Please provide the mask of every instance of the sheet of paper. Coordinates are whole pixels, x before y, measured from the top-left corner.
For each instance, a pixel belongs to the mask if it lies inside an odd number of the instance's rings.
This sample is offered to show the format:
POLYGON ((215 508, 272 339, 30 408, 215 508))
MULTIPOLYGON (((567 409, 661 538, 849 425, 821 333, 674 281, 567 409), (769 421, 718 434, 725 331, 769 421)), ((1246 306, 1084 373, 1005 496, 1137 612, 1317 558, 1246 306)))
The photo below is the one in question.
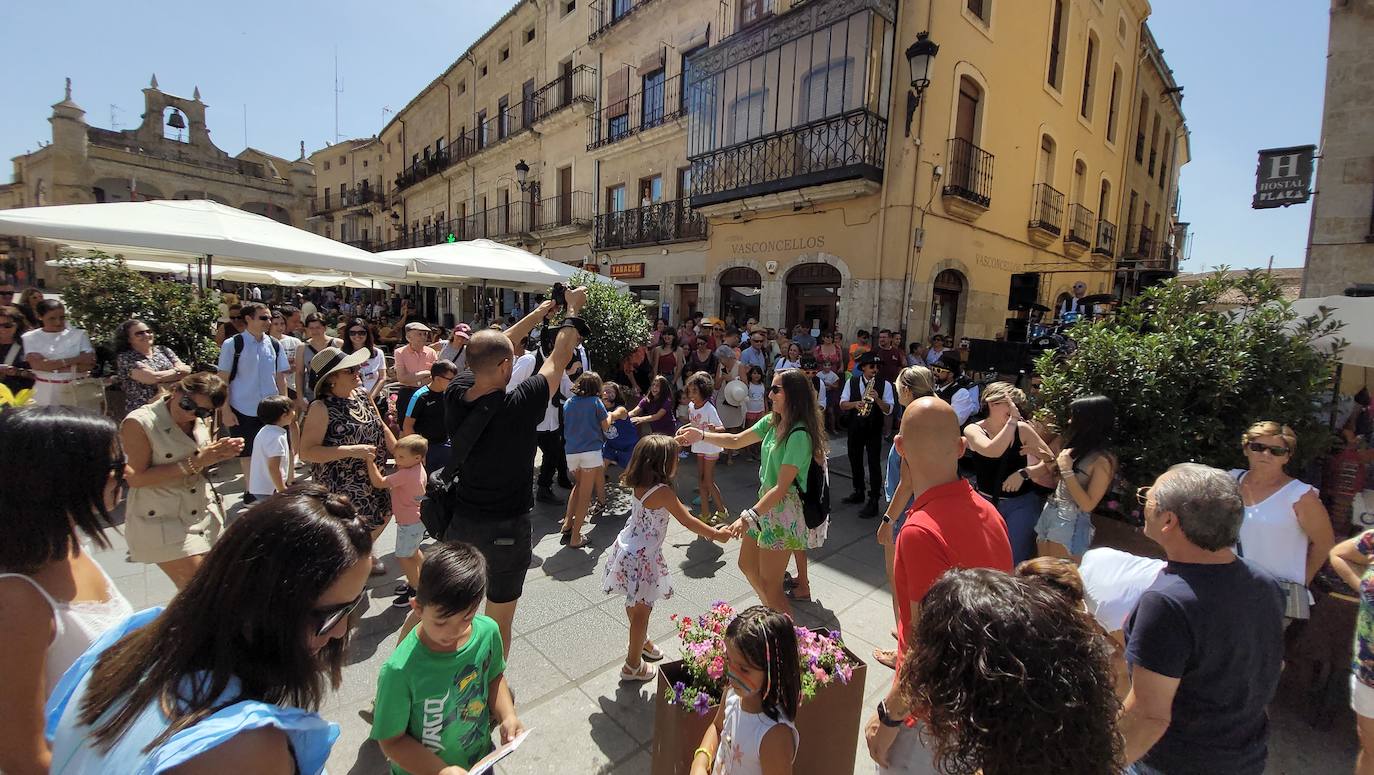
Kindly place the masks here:
POLYGON ((490 775, 494 770, 495 764, 515 751, 533 730, 527 729, 508 743, 500 747, 473 765, 469 770, 469 775, 490 775))

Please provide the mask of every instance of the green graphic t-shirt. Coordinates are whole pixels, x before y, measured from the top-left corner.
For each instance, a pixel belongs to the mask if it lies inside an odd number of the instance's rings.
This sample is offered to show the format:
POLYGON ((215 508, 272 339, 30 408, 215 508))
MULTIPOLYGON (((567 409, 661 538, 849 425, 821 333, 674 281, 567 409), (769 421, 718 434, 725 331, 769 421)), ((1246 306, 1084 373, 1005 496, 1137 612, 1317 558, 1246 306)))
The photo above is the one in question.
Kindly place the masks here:
MULTIPOLYGON (((472 631, 466 643, 455 652, 443 653, 433 651, 420 642, 417 628, 408 635, 382 667, 378 682, 371 738, 380 741, 405 733, 418 740, 447 764, 469 767, 492 750, 489 686, 505 669, 502 641, 497 624, 489 617, 478 615, 473 620, 472 631)), ((407 775, 406 771, 392 763, 392 775, 407 775)))

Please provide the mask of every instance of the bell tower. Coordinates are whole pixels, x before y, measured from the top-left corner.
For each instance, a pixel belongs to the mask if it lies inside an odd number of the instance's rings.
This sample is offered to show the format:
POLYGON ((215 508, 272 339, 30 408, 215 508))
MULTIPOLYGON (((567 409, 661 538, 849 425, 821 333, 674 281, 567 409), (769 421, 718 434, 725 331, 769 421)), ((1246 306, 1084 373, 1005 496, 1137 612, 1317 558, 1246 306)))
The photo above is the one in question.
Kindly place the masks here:
POLYGON ((188 144, 207 156, 228 159, 228 155, 216 147, 210 138, 205 118, 206 107, 197 86, 190 100, 161 91, 154 73, 148 87, 144 88, 145 108, 140 127, 135 131, 140 142, 151 145, 157 145, 176 142, 164 138, 164 124, 186 131, 188 144), (176 109, 169 113, 168 108, 176 109))

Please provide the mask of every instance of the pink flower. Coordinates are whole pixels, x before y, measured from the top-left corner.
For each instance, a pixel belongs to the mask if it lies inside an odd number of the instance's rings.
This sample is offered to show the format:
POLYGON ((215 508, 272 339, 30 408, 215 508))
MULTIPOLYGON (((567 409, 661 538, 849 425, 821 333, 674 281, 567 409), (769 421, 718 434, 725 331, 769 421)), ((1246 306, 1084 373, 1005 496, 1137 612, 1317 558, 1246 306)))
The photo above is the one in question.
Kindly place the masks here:
POLYGON ((825 671, 818 666, 811 666, 811 672, 819 683, 828 683, 829 677, 825 671))
POLYGON ((1115 511, 1119 509, 1120 505, 1119 501, 1114 500, 1110 500, 1106 503, 1106 507, 1111 510, 1115 511))
POLYGON ((721 656, 717 655, 711 662, 707 668, 707 674, 714 680, 720 680, 724 675, 725 662, 721 656))

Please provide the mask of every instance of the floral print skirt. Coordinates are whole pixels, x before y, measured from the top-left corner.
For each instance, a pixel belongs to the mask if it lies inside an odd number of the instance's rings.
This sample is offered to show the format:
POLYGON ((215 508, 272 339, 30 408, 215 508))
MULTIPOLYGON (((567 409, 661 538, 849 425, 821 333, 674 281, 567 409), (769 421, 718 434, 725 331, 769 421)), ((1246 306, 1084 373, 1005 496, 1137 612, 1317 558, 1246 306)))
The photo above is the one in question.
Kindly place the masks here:
MULTIPOLYGON (((806 526, 802 502, 796 489, 791 487, 781 503, 771 511, 759 515, 757 526, 748 530, 748 535, 757 542, 760 548, 781 551, 793 551, 819 548, 824 544, 828 531, 828 520, 813 530, 806 526)), ((767 490, 761 487, 759 497, 767 490)))

